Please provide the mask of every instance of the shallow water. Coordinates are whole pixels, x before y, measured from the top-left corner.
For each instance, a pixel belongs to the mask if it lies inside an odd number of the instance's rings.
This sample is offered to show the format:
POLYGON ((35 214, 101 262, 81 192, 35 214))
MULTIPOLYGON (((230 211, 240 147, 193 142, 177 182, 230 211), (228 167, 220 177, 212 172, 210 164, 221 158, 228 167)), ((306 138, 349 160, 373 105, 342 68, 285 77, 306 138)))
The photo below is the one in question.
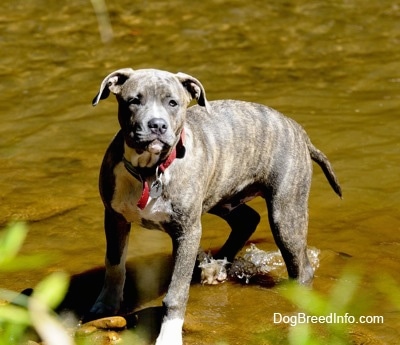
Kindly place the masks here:
MULTIPOLYGON (((363 325, 360 332, 384 343, 395 344, 399 337, 400 309, 377 287, 389 274, 399 283, 400 251, 399 107, 400 103, 400 5, 390 1, 263 1, 243 2, 238 0, 188 3, 181 1, 132 1, 107 2, 114 35, 113 40, 107 43, 101 41, 95 14, 89 0, 74 0, 69 2, 4 0, 0 16, 1 98, 0 155, 0 225, 15 219, 27 220, 30 231, 22 253, 50 252, 55 260, 43 269, 0 276, 2 287, 18 290, 33 286, 49 272, 60 269, 75 274, 103 265, 104 243, 102 225, 102 206, 97 189, 98 171, 104 151, 117 129, 115 100, 109 99, 93 109, 90 103, 105 75, 121 67, 145 68, 150 67, 189 73, 202 81, 209 99, 232 98, 264 103, 281 111, 303 125, 316 145, 328 155, 342 184, 344 200, 337 199, 316 165, 310 200, 309 244, 321 250, 321 259, 314 284, 314 290, 327 292, 340 277, 344 268, 351 264, 362 277, 357 298, 359 308, 368 305, 368 315, 385 315, 385 324, 363 325)), ((224 342, 230 343, 268 343, 265 334, 275 330, 283 334, 272 343, 287 344, 286 328, 272 323, 272 313, 293 311, 291 305, 278 295, 276 289, 227 283, 217 287, 193 286, 188 308, 188 330, 184 337, 189 344, 224 342)), ((130 260, 169 252, 170 244, 166 234, 134 228, 130 249, 130 260)), ((203 246, 207 249, 220 247, 228 233, 226 225, 214 216, 204 216, 203 246)), ((268 228, 264 200, 258 199, 251 203, 263 216, 261 224, 251 240, 264 250, 276 250, 268 228)))

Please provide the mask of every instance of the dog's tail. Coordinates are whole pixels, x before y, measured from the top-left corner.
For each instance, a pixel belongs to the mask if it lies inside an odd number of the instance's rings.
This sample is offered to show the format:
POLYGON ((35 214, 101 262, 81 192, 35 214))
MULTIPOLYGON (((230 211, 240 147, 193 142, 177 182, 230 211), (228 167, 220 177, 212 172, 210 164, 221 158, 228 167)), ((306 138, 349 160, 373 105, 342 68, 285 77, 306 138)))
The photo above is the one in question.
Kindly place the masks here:
POLYGON ((307 144, 310 154, 311 158, 320 166, 324 173, 330 185, 337 195, 342 198, 342 191, 338 180, 335 174, 331 164, 325 154, 319 150, 312 144, 310 140, 308 140, 307 144))

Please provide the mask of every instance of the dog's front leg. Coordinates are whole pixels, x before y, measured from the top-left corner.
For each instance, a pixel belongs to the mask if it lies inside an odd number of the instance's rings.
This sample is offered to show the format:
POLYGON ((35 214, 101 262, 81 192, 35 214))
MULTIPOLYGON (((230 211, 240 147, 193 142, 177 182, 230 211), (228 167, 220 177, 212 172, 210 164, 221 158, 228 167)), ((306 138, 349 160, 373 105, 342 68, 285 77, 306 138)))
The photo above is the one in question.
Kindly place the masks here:
POLYGON ((125 275, 126 271, 125 266, 128 245, 130 226, 122 216, 106 208, 104 222, 107 244, 105 263, 106 270, 104 284, 101 292, 91 310, 91 313, 99 315, 115 315, 119 310, 121 301, 123 300, 123 292, 125 281, 125 275))
POLYGON ((160 333, 156 341, 156 345, 182 345, 182 329, 184 316, 189 295, 189 290, 201 236, 201 224, 199 218, 194 225, 187 226, 177 223, 170 223, 164 226, 171 237, 173 242, 174 260, 174 266, 171 281, 166 295, 163 301, 165 312, 161 327, 160 333))

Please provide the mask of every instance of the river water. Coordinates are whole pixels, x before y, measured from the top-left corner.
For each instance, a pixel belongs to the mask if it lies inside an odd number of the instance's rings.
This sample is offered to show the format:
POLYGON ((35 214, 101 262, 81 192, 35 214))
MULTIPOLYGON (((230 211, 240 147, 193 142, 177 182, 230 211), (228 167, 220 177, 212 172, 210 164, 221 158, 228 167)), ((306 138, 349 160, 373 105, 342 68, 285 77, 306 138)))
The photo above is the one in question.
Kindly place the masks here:
MULTIPOLYGON (((384 324, 357 325, 356 335, 373 343, 396 344, 399 338, 400 306, 384 287, 390 276, 399 286, 400 256, 400 178, 400 116, 400 2, 384 0, 307 1, 303 0, 206 1, 200 2, 136 0, 107 1, 108 12, 113 32, 112 40, 102 42, 95 13, 90 0, 48 1, 3 0, 0 16, 0 101, 0 223, 3 227, 12 220, 26 220, 30 230, 21 254, 50 253, 54 260, 45 268, 1 275, 1 287, 18 290, 33 286, 49 272, 62 269, 73 275, 102 265, 105 245, 102 226, 102 207, 97 188, 98 171, 104 151, 117 129, 116 102, 111 98, 92 109, 91 102, 104 75, 122 67, 163 69, 191 74, 203 82, 209 100, 229 98, 259 102, 277 109, 303 125, 317 147, 327 154, 341 182, 344 197, 341 201, 331 190, 320 169, 316 165, 310 199, 309 245, 322 250, 314 284, 315 290, 327 295, 349 265, 361 277, 354 303, 364 314, 384 316, 384 324)), ((188 344, 215 344, 219 341, 229 344, 268 344, 268 333, 280 333, 272 343, 287 344, 287 326, 273 324, 273 312, 288 313, 294 310, 274 289, 253 285, 245 286, 228 282, 218 287, 193 286, 188 308, 188 324, 185 339, 188 344)), ((163 233, 133 228, 129 260, 145 260, 170 252, 169 238, 163 233)), ((218 248, 228 234, 227 225, 214 217, 204 216, 203 246, 207 249, 218 248)), ((264 218, 251 240, 264 250, 277 249, 268 228, 264 200, 251 201, 264 218)))

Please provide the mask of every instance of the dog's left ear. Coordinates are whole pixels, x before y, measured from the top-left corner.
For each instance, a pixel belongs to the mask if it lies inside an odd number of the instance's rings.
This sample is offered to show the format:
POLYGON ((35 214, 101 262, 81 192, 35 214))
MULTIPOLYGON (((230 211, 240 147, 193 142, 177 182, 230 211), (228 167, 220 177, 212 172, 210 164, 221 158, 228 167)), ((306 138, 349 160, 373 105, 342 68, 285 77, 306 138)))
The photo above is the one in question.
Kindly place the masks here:
POLYGON ((211 107, 206 98, 205 91, 203 86, 200 81, 193 77, 184 73, 179 72, 175 75, 180 81, 189 94, 191 98, 192 99, 196 99, 198 104, 205 107, 208 113, 211 113, 211 107))
POLYGON ((134 70, 130 68, 123 68, 125 69, 120 69, 113 72, 106 77, 104 79, 101 84, 100 89, 98 93, 92 101, 92 105, 95 106, 98 104, 101 99, 105 99, 109 96, 110 92, 117 95, 121 91, 121 87, 125 82, 134 72, 134 70))

